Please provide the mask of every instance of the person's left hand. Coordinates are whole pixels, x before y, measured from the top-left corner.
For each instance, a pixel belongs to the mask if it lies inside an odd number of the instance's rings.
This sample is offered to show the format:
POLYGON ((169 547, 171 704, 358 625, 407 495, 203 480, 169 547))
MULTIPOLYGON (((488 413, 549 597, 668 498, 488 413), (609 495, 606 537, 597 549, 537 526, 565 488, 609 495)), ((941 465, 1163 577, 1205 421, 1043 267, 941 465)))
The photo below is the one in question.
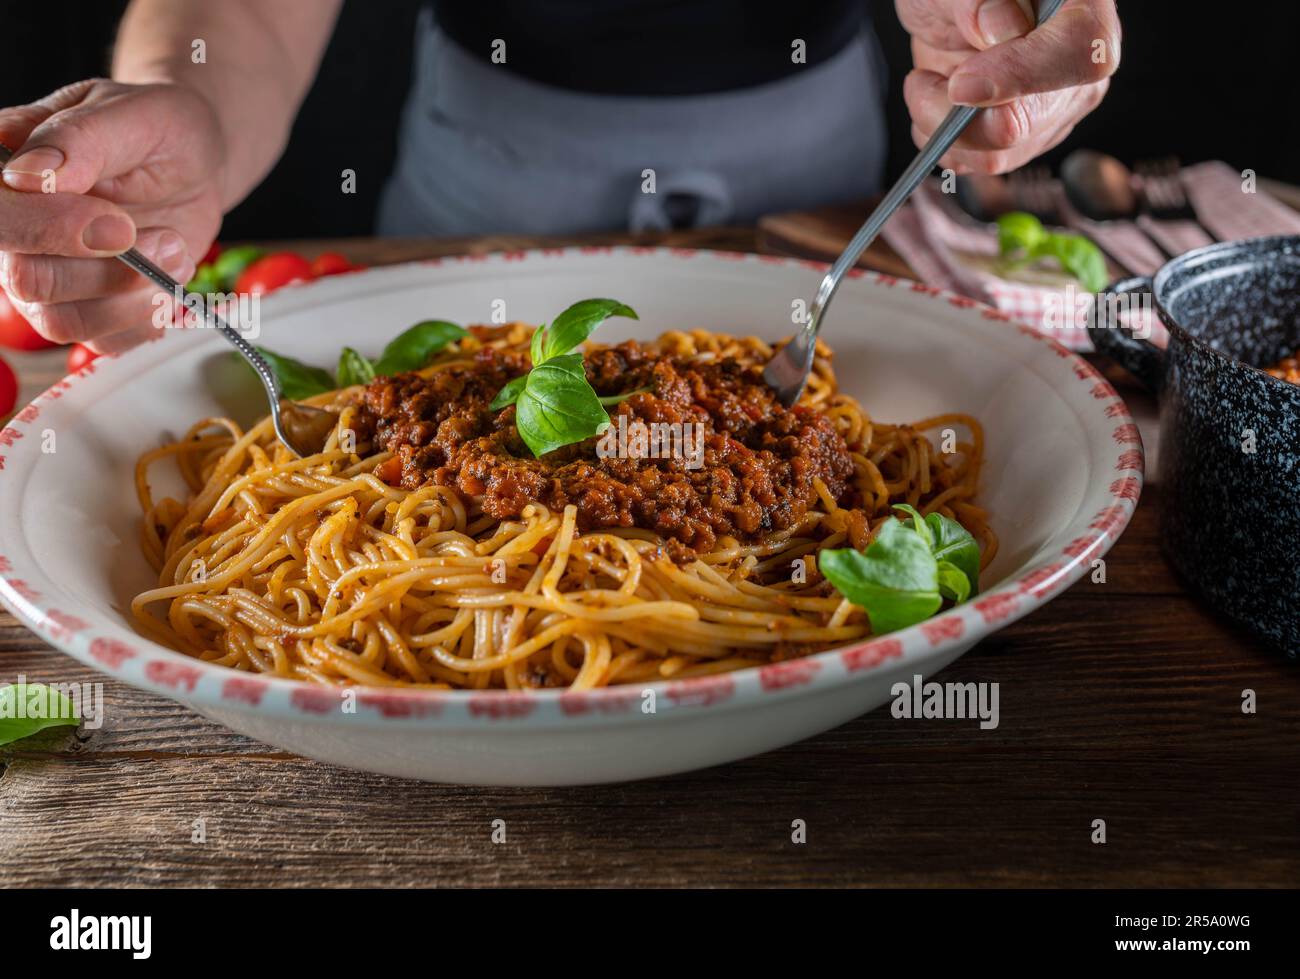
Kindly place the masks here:
POLYGON ((1069 0, 1044 26, 1035 28, 1031 0, 895 0, 899 18, 912 37, 914 69, 906 78, 903 93, 913 121, 912 135, 919 147, 928 139, 955 103, 986 107, 939 164, 961 173, 1000 173, 1013 170, 1058 144, 1102 99, 1120 59, 1120 26, 1114 0, 1069 0))

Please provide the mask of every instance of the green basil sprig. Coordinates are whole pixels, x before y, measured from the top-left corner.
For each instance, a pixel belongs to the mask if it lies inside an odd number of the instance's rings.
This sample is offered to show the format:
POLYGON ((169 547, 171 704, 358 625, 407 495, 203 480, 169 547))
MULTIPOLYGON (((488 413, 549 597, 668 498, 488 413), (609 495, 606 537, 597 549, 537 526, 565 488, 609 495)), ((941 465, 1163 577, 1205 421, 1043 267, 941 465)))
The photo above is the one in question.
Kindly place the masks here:
POLYGON ((468 331, 453 323, 436 319, 415 324, 388 343, 377 360, 372 361, 350 347, 343 347, 335 374, 263 348, 257 348, 273 369, 280 383, 282 395, 291 400, 299 400, 343 387, 367 383, 378 376, 387 376, 421 368, 437 353, 452 342, 468 335, 468 331))
POLYGON ((447 321, 427 320, 416 324, 392 340, 383 350, 380 357, 373 365, 375 375, 387 376, 421 368, 436 354, 451 343, 468 335, 467 331, 458 325, 447 321))
POLYGON ((282 396, 291 400, 301 400, 333 389, 337 386, 332 375, 326 370, 305 364, 293 358, 281 355, 262 347, 257 347, 258 351, 272 368, 279 382, 282 396))
POLYGON ((492 410, 500 410, 512 404, 516 407, 515 423, 520 436, 536 457, 601 433, 611 423, 605 405, 614 404, 640 391, 600 399, 586 378, 581 354, 571 351, 586 340, 601 323, 612 316, 639 318, 629 306, 612 299, 587 299, 570 306, 549 325, 540 327, 534 332, 530 351, 533 367, 527 374, 513 379, 500 390, 488 407, 492 410))
POLYGON ((30 736, 46 728, 79 724, 75 706, 70 699, 60 692, 42 684, 24 683, 0 687, 0 745, 7 744, 30 736), (40 710, 32 710, 35 704, 40 704, 40 710), (42 716, 30 716, 34 713, 42 716))
POLYGON ((845 598, 867 611, 874 634, 882 634, 911 626, 932 616, 941 606, 944 598, 960 604, 978 591, 979 553, 977 542, 960 524, 936 512, 924 518, 910 505, 895 505, 913 517, 910 523, 891 518, 884 523, 864 553, 850 548, 825 550, 816 556, 819 570, 845 598))
POLYGON ((336 379, 338 387, 347 387, 352 385, 369 383, 376 375, 376 367, 374 363, 350 347, 344 347, 341 352, 336 372, 336 379))
POLYGON ((1011 212, 998 218, 999 251, 1007 269, 1018 268, 1042 258, 1053 258, 1089 292, 1099 292, 1105 288, 1109 279, 1104 255, 1094 243, 1081 235, 1049 232, 1035 216, 1023 212, 1011 212))

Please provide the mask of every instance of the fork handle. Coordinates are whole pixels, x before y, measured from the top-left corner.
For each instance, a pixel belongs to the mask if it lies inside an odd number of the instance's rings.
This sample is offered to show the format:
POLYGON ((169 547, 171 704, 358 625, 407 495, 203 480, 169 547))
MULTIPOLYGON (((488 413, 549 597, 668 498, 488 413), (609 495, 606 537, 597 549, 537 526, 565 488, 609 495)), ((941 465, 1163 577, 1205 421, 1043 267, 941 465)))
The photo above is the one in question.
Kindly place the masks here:
MULTIPOLYGON (((933 169, 940 159, 953 145, 980 109, 972 106, 954 106, 913 161, 890 189, 827 272, 820 285, 804 327, 769 365, 765 375, 770 383, 780 391, 790 391, 793 381, 798 381, 798 389, 792 393, 796 400, 811 368, 817 335, 822 315, 849 269, 853 268, 863 253, 878 236, 886 223, 933 169), (802 370, 802 382, 790 369, 802 370)), ((1037 24, 1042 25, 1058 11, 1066 0, 1039 0, 1037 24)))
MULTIPOLYGON (((864 251, 873 242, 889 219, 910 196, 958 139, 980 109, 973 106, 954 106, 913 161, 887 193, 832 266, 823 281, 814 306, 818 311, 826 305, 848 269, 854 267, 864 251)), ((1038 6, 1037 25, 1041 26, 1059 10, 1066 0, 1040 0, 1038 6)))
POLYGON ((194 297, 201 302, 204 317, 252 366, 266 389, 272 403, 278 402, 281 395, 278 378, 267 362, 251 344, 225 321, 202 293, 193 293, 157 266, 136 249, 132 248, 114 257, 157 285, 173 297, 194 297))

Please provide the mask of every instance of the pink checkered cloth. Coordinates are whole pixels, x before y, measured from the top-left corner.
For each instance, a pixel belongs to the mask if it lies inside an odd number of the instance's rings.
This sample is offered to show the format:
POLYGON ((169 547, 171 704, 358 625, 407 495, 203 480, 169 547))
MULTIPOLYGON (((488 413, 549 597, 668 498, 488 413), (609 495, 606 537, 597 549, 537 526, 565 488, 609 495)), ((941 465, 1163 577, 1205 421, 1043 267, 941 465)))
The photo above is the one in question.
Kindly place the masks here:
MULTIPOLYGON (((1085 328, 1070 322, 1068 302, 1072 297, 1077 305, 1083 299, 1066 291, 1068 285, 1009 281, 987 270, 987 263, 997 255, 997 238, 978 226, 961 222, 943 201, 937 180, 924 184, 884 228, 884 237, 924 282, 963 294, 999 309, 1017 321, 1049 334, 1073 350, 1092 350, 1085 328)), ((1142 216, 1135 222, 1093 222, 1074 211, 1058 187, 1059 205, 1068 225, 1093 239, 1111 257, 1111 272, 1117 279, 1126 273, 1152 275, 1167 259, 1151 241, 1154 237, 1170 254, 1179 254, 1212 242, 1201 225, 1223 241, 1278 234, 1300 234, 1300 214, 1263 192, 1249 193, 1242 175, 1223 162, 1211 161, 1184 168, 1184 185, 1202 225, 1189 221, 1158 221, 1142 216)), ((1163 345, 1166 336, 1159 323, 1148 323, 1153 342, 1163 345)))

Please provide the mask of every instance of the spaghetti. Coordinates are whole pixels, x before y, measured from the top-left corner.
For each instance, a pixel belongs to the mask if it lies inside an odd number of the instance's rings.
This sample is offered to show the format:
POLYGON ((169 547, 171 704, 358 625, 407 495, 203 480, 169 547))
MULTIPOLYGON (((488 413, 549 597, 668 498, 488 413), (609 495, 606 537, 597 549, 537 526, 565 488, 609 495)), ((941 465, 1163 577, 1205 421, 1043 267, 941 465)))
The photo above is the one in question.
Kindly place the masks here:
POLYGON ((509 412, 429 416, 434 391, 476 406, 475 377, 526 363, 531 327, 475 327, 420 371, 308 399, 339 412, 338 424, 320 454, 296 459, 276 441, 269 418, 245 431, 228 418, 203 418, 180 439, 145 454, 136 465, 144 552, 159 574, 159 586, 137 596, 131 605, 142 632, 174 649, 233 668, 331 684, 414 685, 469 689, 563 687, 574 689, 718 673, 790 658, 856 641, 870 633, 868 618, 819 576, 813 555, 822 548, 865 548, 896 502, 957 519, 979 541, 983 566, 994 557, 996 539, 974 499, 983 455, 983 430, 971 416, 949 413, 907 425, 877 424, 836 385, 829 349, 819 343, 813 374, 800 405, 788 412, 764 402, 759 371, 775 351, 763 341, 700 331, 667 333, 652 343, 591 348, 587 369, 613 357, 612 376, 649 378, 660 387, 627 397, 614 415, 702 420, 710 432, 700 473, 686 473, 684 459, 601 459, 594 438, 537 461, 518 451, 509 412), (153 499, 147 471, 163 458, 174 461, 188 489, 187 499, 153 499), (392 415, 420 398, 430 433, 392 415), (926 434, 944 431, 944 452, 926 434), (820 437, 822 455, 805 454, 820 437))

